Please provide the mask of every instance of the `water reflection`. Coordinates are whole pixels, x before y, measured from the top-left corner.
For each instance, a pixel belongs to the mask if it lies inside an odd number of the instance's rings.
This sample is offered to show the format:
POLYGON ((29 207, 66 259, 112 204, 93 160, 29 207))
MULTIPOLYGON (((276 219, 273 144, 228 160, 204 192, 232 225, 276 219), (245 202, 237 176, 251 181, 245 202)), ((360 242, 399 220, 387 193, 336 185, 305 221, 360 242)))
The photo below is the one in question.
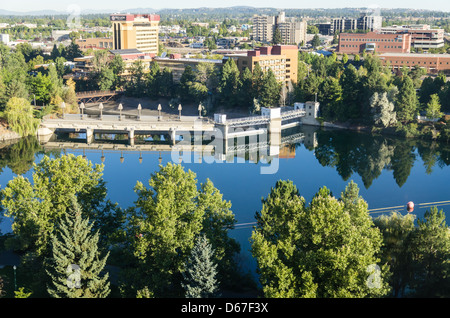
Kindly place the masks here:
POLYGON ((24 174, 30 170, 38 154, 58 156, 62 153, 68 151, 96 152, 101 153, 101 160, 105 161, 105 155, 112 152, 120 153, 122 163, 127 152, 139 152, 139 162, 142 163, 142 153, 154 152, 159 154, 159 163, 161 163, 161 153, 171 152, 173 161, 179 163, 187 163, 218 160, 233 162, 271 163, 277 159, 296 158, 296 147, 303 146, 312 152, 321 166, 334 168, 343 180, 348 181, 356 172, 361 178, 364 186, 367 190, 384 170, 391 171, 396 183, 399 187, 405 184, 414 166, 420 158, 428 175, 437 167, 441 168, 450 165, 450 144, 425 140, 412 140, 341 130, 326 130, 308 126, 285 129, 274 151, 270 139, 253 139, 249 136, 229 139, 226 148, 213 147, 211 139, 205 138, 199 141, 178 139, 175 146, 165 134, 137 135, 132 147, 128 141, 126 135, 114 134, 99 134, 95 136, 95 141, 88 144, 83 133, 56 134, 47 142, 40 144, 36 138, 30 137, 0 144, 0 171, 7 167, 16 175, 24 174))
POLYGON ((425 140, 412 140, 339 130, 321 130, 317 132, 317 146, 315 150, 315 156, 321 165, 335 168, 339 175, 346 181, 355 173, 359 175, 367 189, 371 186, 374 180, 380 176, 383 170, 391 170, 396 183, 400 187, 406 182, 411 171, 419 156, 423 162, 427 174, 431 173, 435 165, 441 167, 450 165, 449 155, 450 153, 450 145, 443 143, 425 140))

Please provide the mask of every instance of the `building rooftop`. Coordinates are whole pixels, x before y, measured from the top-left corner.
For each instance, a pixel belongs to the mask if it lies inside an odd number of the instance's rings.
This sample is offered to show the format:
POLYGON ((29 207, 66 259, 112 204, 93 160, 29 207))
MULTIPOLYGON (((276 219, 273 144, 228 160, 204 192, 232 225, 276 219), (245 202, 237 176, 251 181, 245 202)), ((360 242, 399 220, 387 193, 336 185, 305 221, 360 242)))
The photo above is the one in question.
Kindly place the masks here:
POLYGON ((389 57, 387 56, 392 56, 411 57, 418 58, 423 57, 427 57, 438 58, 436 57, 450 58, 450 54, 438 54, 420 53, 380 53, 379 55, 380 57, 384 56, 389 57))
POLYGON ((137 54, 144 54, 144 53, 137 49, 122 49, 118 50, 110 50, 111 53, 115 55, 119 54, 120 55, 137 54))

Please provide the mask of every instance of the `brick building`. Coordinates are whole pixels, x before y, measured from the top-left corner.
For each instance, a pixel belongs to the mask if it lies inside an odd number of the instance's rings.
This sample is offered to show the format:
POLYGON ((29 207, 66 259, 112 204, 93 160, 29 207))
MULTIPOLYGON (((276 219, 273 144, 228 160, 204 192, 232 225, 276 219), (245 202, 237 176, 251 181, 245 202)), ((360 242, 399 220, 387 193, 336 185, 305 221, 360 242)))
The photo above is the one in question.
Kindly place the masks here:
POLYGON ((264 73, 270 68, 279 82, 287 82, 291 81, 295 84, 297 82, 298 54, 298 49, 296 45, 277 45, 273 46, 268 46, 256 48, 255 50, 249 51, 245 54, 228 55, 229 58, 234 58, 241 73, 247 67, 252 73, 255 67, 258 62, 264 73))
POLYGON ((338 52, 350 54, 359 54, 365 51, 369 53, 408 53, 411 49, 411 35, 406 33, 398 34, 386 34, 375 32, 371 32, 367 33, 340 33, 339 40, 338 52))
POLYGON ((389 65, 394 70, 404 67, 412 68, 415 66, 421 67, 426 69, 428 73, 435 73, 442 72, 450 74, 450 54, 429 54, 407 53, 400 54, 396 53, 386 53, 378 55, 384 65, 389 65))

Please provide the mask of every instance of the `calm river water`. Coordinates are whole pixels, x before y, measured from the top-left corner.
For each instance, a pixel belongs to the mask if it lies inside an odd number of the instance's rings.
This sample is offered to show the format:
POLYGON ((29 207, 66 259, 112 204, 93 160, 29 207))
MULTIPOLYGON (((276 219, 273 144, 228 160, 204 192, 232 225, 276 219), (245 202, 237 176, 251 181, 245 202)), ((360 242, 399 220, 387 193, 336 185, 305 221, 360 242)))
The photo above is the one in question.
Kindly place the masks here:
MULTIPOLYGON (((261 209, 261 198, 266 196, 278 179, 292 180, 308 203, 321 186, 327 186, 337 198, 351 180, 359 185, 361 196, 369 203, 369 209, 403 206, 410 200, 417 204, 414 212, 420 219, 426 210, 423 203, 446 201, 450 200, 450 145, 419 140, 407 140, 347 131, 314 129, 310 127, 300 127, 284 133, 284 138, 304 133, 309 135, 308 140, 284 145, 280 150, 279 160, 270 174, 261 174, 262 168, 270 166, 263 157, 258 163, 250 156, 225 162, 206 157, 199 162, 197 154, 193 154, 190 160, 181 162, 184 167, 196 173, 199 184, 209 178, 221 192, 226 200, 230 201, 239 225, 229 234, 240 242, 242 251, 241 259, 244 270, 254 270, 254 263, 249 252, 251 231, 255 213, 261 209)), ((158 170, 159 163, 164 164, 170 161, 180 163, 171 151, 130 151, 83 149, 64 148, 59 150, 46 150, 33 139, 25 139, 11 146, 4 146, 0 151, 0 186, 4 187, 17 173, 31 177, 31 165, 33 161, 38 162, 45 153, 55 157, 61 153, 85 154, 92 163, 101 163, 104 155, 104 179, 107 183, 109 198, 124 208, 132 205, 136 197, 133 188, 138 180, 148 185, 147 181, 152 173, 158 170)), ((10 231, 10 221, 4 217, 0 227, 3 233, 10 231)), ((450 214, 450 206, 440 202, 439 208, 450 214)), ((404 207, 399 207, 397 211, 407 213, 404 207)), ((392 210, 383 210, 386 214, 392 210)))

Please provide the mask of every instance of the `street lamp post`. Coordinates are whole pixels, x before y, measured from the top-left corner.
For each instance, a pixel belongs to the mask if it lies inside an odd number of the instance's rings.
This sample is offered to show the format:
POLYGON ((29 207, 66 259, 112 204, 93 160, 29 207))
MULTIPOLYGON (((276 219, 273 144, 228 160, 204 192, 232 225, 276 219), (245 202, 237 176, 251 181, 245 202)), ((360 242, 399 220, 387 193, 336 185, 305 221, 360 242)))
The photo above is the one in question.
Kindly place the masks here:
POLYGON ((15 292, 17 290, 16 275, 16 265, 13 266, 14 272, 14 288, 15 292))
POLYGON ((178 107, 179 113, 179 118, 181 121, 181 113, 182 107, 180 103, 178 107))
POLYGON ((84 111, 85 106, 84 103, 80 103, 79 107, 81 111, 81 119, 83 119, 84 111))
POLYGON ((202 104, 200 103, 198 107, 199 114, 199 118, 203 117, 201 115, 202 108, 202 104))
POLYGON ((65 107, 66 107, 65 102, 63 102, 61 103, 62 115, 63 120, 64 119, 64 115, 65 107))
POLYGON ((100 115, 100 119, 102 119, 103 104, 101 102, 99 105, 100 115))
POLYGON ((137 108, 138 110, 138 117, 140 121, 142 107, 140 103, 137 108))
POLYGON ((118 107, 119 111, 119 120, 123 119, 122 118, 122 113, 123 105, 120 103, 118 107))

